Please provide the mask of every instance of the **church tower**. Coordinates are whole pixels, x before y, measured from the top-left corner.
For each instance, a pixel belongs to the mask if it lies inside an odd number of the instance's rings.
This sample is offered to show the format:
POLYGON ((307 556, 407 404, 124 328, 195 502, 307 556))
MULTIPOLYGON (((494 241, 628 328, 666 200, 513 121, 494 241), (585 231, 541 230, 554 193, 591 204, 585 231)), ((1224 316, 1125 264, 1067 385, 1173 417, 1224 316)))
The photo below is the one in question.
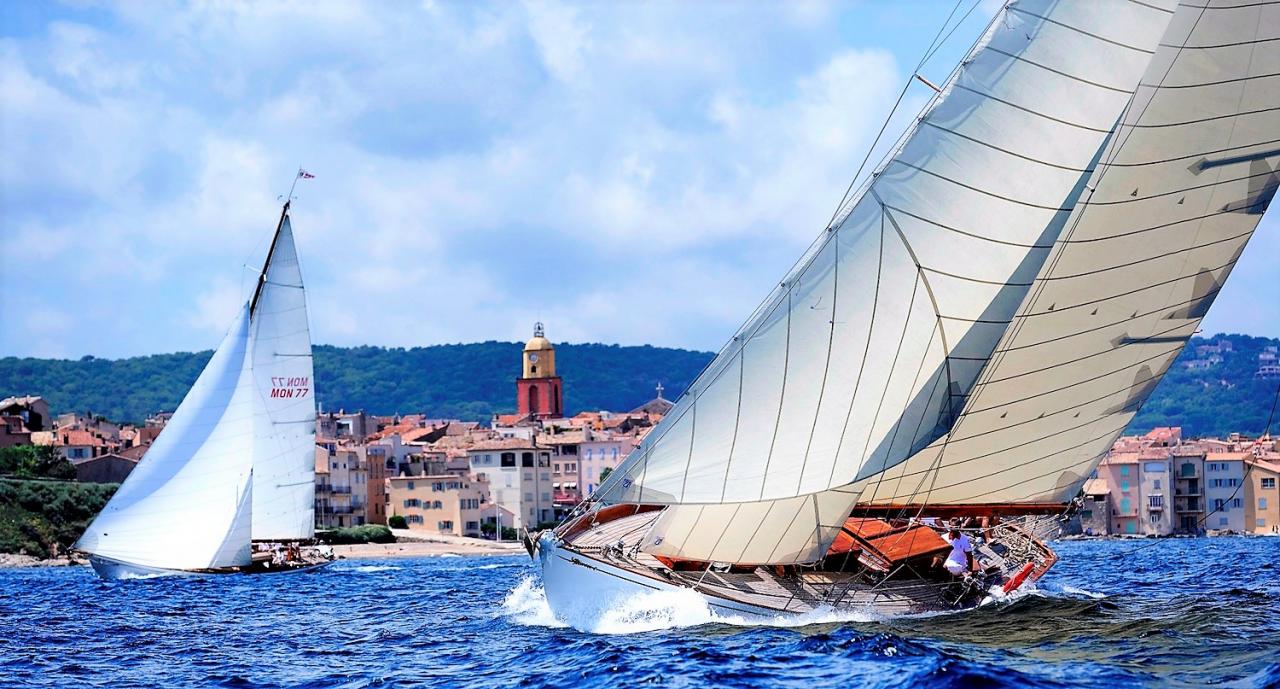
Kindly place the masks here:
POLYGON ((538 419, 563 417, 562 386, 561 378, 556 375, 554 346, 545 336, 542 322, 535 323, 534 337, 527 342, 522 353, 522 375, 516 380, 518 413, 522 416, 531 416, 538 419))

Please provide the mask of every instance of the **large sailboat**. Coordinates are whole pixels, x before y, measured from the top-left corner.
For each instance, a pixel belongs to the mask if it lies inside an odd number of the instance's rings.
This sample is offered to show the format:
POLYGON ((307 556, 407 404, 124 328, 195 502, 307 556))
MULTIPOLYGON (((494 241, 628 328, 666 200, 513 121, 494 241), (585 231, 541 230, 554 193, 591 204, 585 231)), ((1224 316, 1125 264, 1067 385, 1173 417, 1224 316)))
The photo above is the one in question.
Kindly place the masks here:
POLYGON ((290 201, 286 201, 251 299, 245 303, 218 348, 149 450, 76 544, 99 575, 106 579, 284 570, 314 566, 320 563, 277 557, 273 568, 270 553, 253 554, 253 542, 294 542, 313 538, 315 409, 312 358, 304 288, 289 217, 290 201))
POLYGON ((1280 3, 1245 0, 1020 0, 1005 5, 906 133, 790 272, 681 397, 675 407, 585 504, 556 528, 528 537, 550 606, 568 620, 648 591, 696 591, 714 610, 764 616, 824 609, 914 613, 968 608, 1030 586, 1057 561, 1033 522, 1067 512, 1081 487, 1188 341, 1228 276, 1280 184, 1280 3), (943 565, 957 553, 955 528, 971 542, 973 559, 953 574, 943 565))

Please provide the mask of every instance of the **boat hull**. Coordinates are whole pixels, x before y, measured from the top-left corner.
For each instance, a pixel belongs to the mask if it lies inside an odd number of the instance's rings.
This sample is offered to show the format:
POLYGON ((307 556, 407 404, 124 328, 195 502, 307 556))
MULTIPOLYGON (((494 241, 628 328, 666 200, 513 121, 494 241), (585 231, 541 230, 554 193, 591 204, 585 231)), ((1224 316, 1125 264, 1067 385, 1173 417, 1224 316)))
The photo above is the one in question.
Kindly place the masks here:
POLYGON ((89 562, 95 572, 100 578, 110 581, 137 580, 170 577, 198 577, 237 574, 275 574, 309 572, 318 570, 332 563, 327 561, 287 567, 267 567, 258 565, 200 570, 184 570, 160 568, 117 560, 97 555, 89 555, 89 562))
POLYGON ((694 592, 703 598, 710 609, 717 614, 764 620, 777 617, 780 611, 706 595, 687 586, 663 581, 593 558, 586 557, 564 546, 553 532, 545 531, 539 537, 535 554, 548 604, 557 617, 570 624, 599 619, 605 612, 637 597, 651 594, 694 592))

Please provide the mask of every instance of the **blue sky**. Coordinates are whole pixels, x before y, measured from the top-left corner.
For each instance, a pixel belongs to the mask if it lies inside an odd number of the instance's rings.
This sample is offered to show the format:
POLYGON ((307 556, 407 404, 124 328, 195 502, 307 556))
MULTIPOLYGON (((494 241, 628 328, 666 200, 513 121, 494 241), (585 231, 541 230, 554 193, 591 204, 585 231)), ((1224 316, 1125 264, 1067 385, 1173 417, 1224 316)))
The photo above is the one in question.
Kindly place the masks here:
MULTIPOLYGON (((9 2, 0 9, 0 355, 113 357, 213 347, 246 296, 293 172, 300 163, 317 177, 300 185, 293 219, 309 290, 313 337, 318 343, 405 346, 527 337, 534 319, 544 320, 553 339, 717 349, 825 224, 903 83, 953 4, 949 2, 777 3, 312 3, 77 3, 9 2)), ((1280 223, 1269 214, 1206 321, 1205 330, 1280 336, 1275 256, 1280 255, 1280 223)), ((984 0, 922 72, 939 83, 993 14, 996 2, 984 0)), ((912 115, 928 93, 917 84, 903 110, 912 115)))

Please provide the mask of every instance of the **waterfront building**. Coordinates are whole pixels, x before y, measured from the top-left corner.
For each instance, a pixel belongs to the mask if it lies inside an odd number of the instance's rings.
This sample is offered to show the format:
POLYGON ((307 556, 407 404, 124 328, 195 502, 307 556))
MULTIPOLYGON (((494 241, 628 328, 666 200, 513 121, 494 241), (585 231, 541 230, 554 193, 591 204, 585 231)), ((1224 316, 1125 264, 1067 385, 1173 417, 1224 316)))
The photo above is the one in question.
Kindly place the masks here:
POLYGON ((553 449, 522 438, 494 438, 476 442, 467 451, 471 475, 476 481, 487 481, 492 501, 513 515, 514 523, 507 526, 535 528, 540 524, 554 521, 555 517, 551 460, 553 449))
POLYGON ((1175 448, 1171 457, 1173 467, 1175 491, 1174 495, 1175 533, 1197 535, 1204 531, 1205 512, 1204 489, 1203 484, 1205 451, 1197 446, 1191 445, 1175 448))
POLYGON ((1205 529, 1209 531, 1243 533, 1246 528, 1245 500, 1244 489, 1245 460, 1251 458, 1250 453, 1242 451, 1207 452, 1204 459, 1206 511, 1205 529))
POLYGON ((489 502, 489 488, 486 482, 450 474, 422 476, 398 476, 387 478, 390 515, 404 517, 408 529, 450 535, 477 537, 481 536, 485 510, 489 502))
POLYGON ((1280 469, 1280 461, 1274 462, 1259 458, 1245 460, 1248 471, 1245 481, 1244 491, 1246 532, 1262 534, 1273 534, 1280 533, 1280 469))
POLYGON ((369 494, 367 457, 363 446, 343 446, 331 438, 316 442, 316 471, 315 522, 317 528, 326 529, 362 525, 367 522, 366 509, 369 494))
POLYGON ((51 424, 50 409, 48 404, 41 396, 13 396, 0 400, 0 416, 16 416, 22 419, 24 427, 30 432, 38 432, 51 430, 51 424))
POLYGON ((1110 487, 1106 478, 1093 478, 1087 480, 1083 488, 1083 503, 1079 513, 1081 533, 1089 536, 1110 534, 1111 515, 1110 504, 1110 487))

